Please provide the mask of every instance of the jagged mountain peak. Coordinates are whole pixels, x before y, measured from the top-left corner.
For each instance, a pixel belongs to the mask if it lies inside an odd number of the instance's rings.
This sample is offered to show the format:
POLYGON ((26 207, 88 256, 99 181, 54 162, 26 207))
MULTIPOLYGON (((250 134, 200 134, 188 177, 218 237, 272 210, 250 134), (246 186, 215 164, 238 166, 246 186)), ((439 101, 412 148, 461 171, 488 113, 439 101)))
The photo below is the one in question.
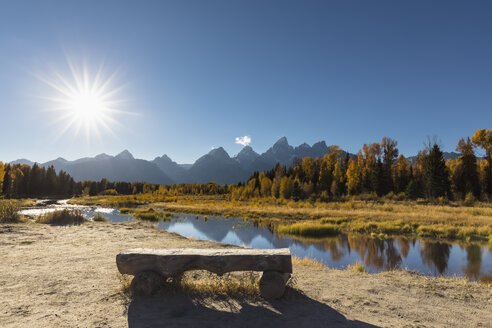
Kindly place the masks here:
POLYGON ((119 154, 115 156, 115 158, 120 159, 134 159, 133 155, 127 150, 126 149, 120 153, 119 154))
POLYGON ((167 161, 168 162, 174 162, 168 155, 164 154, 162 156, 154 158, 154 161, 159 160, 167 161))
POLYGON ((278 140, 277 140, 273 146, 273 147, 278 146, 289 146, 287 138, 285 136, 283 137, 282 137, 278 140))
POLYGON ((321 157, 330 152, 330 150, 325 141, 321 141, 313 144, 311 148, 313 153, 313 156, 316 157, 321 157))
POLYGON ((311 148, 311 146, 310 146, 306 143, 304 143, 302 144, 295 148, 311 148))
POLYGON ((238 157, 242 154, 254 154, 258 155, 253 149, 251 146, 246 146, 242 148, 240 152, 235 156, 238 157))
POLYGON ((223 157, 230 158, 229 154, 227 153, 223 147, 219 147, 211 150, 207 155, 209 155, 215 157, 223 157))
POLYGON ((242 165, 248 166, 254 162, 260 155, 253 150, 251 146, 246 146, 233 158, 237 161, 242 165))
POLYGON ((291 160, 287 157, 291 156, 294 149, 288 142, 286 137, 282 137, 266 152, 276 156, 280 156, 281 159, 280 162, 288 161, 291 160))
POLYGON ((99 159, 99 160, 112 158, 113 157, 105 153, 100 153, 102 154, 97 154, 99 155, 95 156, 95 159, 99 159))
POLYGON ((328 146, 327 146, 325 141, 321 141, 314 143, 312 147, 314 148, 315 147, 324 147, 328 148, 328 146))

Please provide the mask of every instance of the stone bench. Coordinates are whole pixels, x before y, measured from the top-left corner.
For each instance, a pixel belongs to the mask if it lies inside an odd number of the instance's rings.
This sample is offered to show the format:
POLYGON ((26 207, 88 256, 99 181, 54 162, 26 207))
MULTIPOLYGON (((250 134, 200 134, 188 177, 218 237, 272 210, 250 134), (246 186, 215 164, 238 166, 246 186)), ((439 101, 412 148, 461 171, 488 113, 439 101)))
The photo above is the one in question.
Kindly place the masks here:
POLYGON ((281 297, 284 293, 286 284, 292 272, 291 254, 289 249, 235 249, 231 248, 223 249, 140 249, 129 250, 119 253, 116 257, 117 266, 120 273, 135 276, 132 282, 133 291, 142 294, 150 294, 156 291, 162 283, 163 279, 170 277, 176 277, 189 270, 207 270, 220 275, 231 271, 263 271, 259 284, 261 296, 268 299, 281 297))

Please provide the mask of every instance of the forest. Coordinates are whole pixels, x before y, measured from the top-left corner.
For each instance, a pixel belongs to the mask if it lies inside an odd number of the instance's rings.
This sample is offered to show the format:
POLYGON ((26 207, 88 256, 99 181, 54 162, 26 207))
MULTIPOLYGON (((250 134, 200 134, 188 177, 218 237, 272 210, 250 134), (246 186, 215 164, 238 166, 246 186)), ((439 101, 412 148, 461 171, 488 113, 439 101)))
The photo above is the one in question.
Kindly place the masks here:
POLYGON ((7 198, 69 197, 76 196, 151 194, 166 195, 225 195, 232 200, 243 200, 255 198, 273 198, 297 200, 326 201, 342 199, 347 196, 366 195, 383 196, 397 200, 425 198, 430 199, 463 200, 470 202, 477 200, 490 201, 492 194, 492 130, 480 129, 471 137, 460 139, 455 150, 461 154, 457 159, 445 161, 441 147, 436 140, 429 140, 427 144, 414 160, 410 161, 399 153, 396 141, 385 136, 380 143, 365 144, 356 156, 342 156, 342 150, 337 146, 330 146, 330 153, 321 158, 306 158, 294 160, 293 166, 288 168, 279 164, 268 172, 255 172, 248 182, 221 186, 215 183, 199 184, 183 184, 167 186, 147 183, 110 182, 106 180, 75 182, 73 178, 63 171, 57 172, 52 166, 47 168, 36 165, 5 164, 0 161, 0 197, 7 198), (476 148, 485 151, 485 156, 478 159, 475 153, 476 148))
POLYGON ((346 195, 359 195, 370 194, 397 199, 415 199, 420 198, 431 199, 466 200, 470 201, 478 200, 489 201, 492 194, 492 130, 480 129, 471 137, 460 139, 455 150, 461 155, 456 159, 445 161, 441 148, 436 140, 429 141, 412 163, 399 153, 396 140, 384 137, 380 143, 365 144, 356 156, 341 156, 342 152, 338 146, 330 146, 330 153, 321 158, 305 158, 296 161, 290 169, 280 165, 267 172, 258 172, 244 185, 230 186, 231 197, 238 200, 259 197, 271 197, 296 200, 307 199, 326 201, 340 198, 346 195), (476 158, 475 147, 485 150, 485 158, 476 158))

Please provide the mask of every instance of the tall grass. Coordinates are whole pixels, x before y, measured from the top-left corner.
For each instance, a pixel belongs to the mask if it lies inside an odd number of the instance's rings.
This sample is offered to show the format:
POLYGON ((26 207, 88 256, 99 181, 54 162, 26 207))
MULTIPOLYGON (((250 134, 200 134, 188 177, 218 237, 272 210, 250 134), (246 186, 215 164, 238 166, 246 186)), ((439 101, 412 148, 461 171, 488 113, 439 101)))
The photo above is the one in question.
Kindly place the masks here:
POLYGON ((361 273, 367 273, 367 271, 366 270, 361 262, 357 262, 355 263, 347 266, 347 270, 350 271, 361 273))
POLYGON ((107 220, 104 216, 99 213, 96 213, 94 217, 93 216, 92 221, 97 222, 107 222, 107 220))
POLYGON ((313 266, 311 267, 322 268, 326 268, 327 266, 325 264, 314 259, 306 258, 308 257, 301 258, 296 256, 292 256, 292 264, 296 265, 313 266))
POLYGON ((44 224, 59 225, 78 225, 84 223, 86 220, 84 216, 82 215, 80 211, 75 211, 64 209, 64 210, 47 213, 36 218, 35 222, 44 224))
POLYGON ((237 217, 248 219, 278 222, 285 226, 287 223, 318 222, 310 227, 302 227, 280 228, 285 234, 290 230, 294 233, 306 232, 312 236, 321 236, 322 232, 314 232, 315 225, 328 234, 334 233, 333 229, 326 227, 324 223, 334 225, 342 232, 381 233, 391 235, 410 235, 434 238, 487 241, 492 233, 492 204, 475 202, 473 207, 463 206, 459 203, 453 202, 405 201, 377 198, 349 198, 345 201, 321 202, 301 201, 297 202, 271 198, 255 199, 247 201, 230 201, 220 196, 158 196, 147 194, 144 195, 92 197, 74 200, 82 204, 131 204, 126 206, 134 206, 140 204, 151 204, 155 208, 170 212, 237 217))
POLYGON ((0 223, 17 223, 22 222, 21 217, 18 213, 18 206, 13 203, 14 202, 8 201, 0 201, 0 223))
MULTIPOLYGON (((229 297, 239 299, 248 299, 255 300, 260 299, 259 284, 259 273, 255 272, 233 273, 227 273, 220 276, 210 272, 200 271, 188 271, 177 277, 172 278, 168 278, 166 282, 161 286, 161 291, 165 293, 183 293, 191 296, 200 297, 212 298, 229 297)), ((123 294, 126 298, 131 298, 132 294, 131 289, 131 277, 126 275, 119 275, 120 285, 119 292, 123 294)))
POLYGON ((327 223, 313 222, 302 222, 286 225, 279 225, 276 231, 280 234, 286 234, 302 236, 315 237, 320 237, 327 236, 336 235, 340 233, 340 228, 335 225, 327 223))
POLYGON ((166 217, 170 217, 171 213, 165 213, 161 211, 157 211, 152 208, 147 208, 149 209, 136 209, 132 211, 126 213, 131 213, 132 215, 138 219, 144 220, 147 221, 158 221, 166 217))

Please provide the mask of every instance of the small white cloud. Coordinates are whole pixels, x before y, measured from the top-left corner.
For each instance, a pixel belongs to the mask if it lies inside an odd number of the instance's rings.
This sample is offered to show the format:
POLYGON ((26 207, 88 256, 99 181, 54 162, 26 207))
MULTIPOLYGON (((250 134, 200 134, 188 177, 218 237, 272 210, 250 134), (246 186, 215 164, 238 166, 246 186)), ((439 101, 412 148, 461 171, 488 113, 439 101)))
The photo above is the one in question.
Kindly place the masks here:
POLYGON ((245 136, 241 137, 236 137, 235 139, 235 143, 238 144, 245 146, 248 146, 251 142, 251 138, 248 136, 245 136))

